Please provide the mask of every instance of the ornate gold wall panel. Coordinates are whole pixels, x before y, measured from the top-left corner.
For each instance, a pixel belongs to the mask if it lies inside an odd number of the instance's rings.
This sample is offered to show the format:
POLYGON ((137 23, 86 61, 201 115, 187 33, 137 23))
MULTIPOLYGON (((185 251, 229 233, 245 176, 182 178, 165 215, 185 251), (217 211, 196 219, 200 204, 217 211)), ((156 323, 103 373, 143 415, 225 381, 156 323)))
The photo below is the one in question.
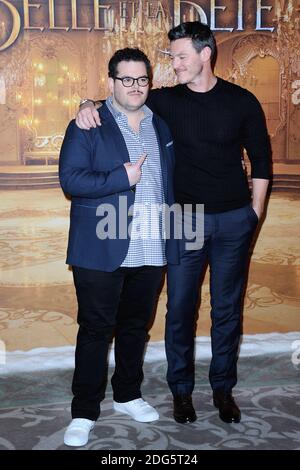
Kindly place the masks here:
POLYGON ((108 60, 114 50, 128 45, 137 46, 145 50, 154 65, 154 86, 160 86, 174 83, 174 77, 167 57, 159 52, 168 46, 166 33, 175 21, 201 19, 208 22, 215 31, 219 48, 219 55, 216 68, 219 75, 248 88, 256 94, 264 106, 272 139, 274 162, 300 163, 299 111, 300 91, 300 27, 299 20, 300 4, 298 0, 241 1, 225 0, 221 2, 202 0, 191 2, 175 0, 122 2, 103 0, 65 0, 56 4, 45 0, 39 2, 40 8, 30 7, 25 18, 23 12, 27 11, 21 1, 0 0, 0 50, 0 76, 0 115, 4 122, 0 132, 0 164, 12 163, 23 164, 29 162, 44 163, 38 156, 45 154, 58 156, 59 136, 63 135, 67 122, 75 113, 80 97, 103 97, 107 95, 106 81, 108 60), (9 38, 14 32, 19 34, 8 48, 9 38), (17 16, 22 20, 18 29, 17 16), (14 8, 14 15, 7 7, 14 8))
MULTIPOLYGON (((202 19, 215 29, 219 52, 216 68, 217 75, 250 89, 259 98, 265 110, 272 142, 274 166, 274 183, 266 218, 253 253, 245 301, 244 334, 299 330, 300 284, 299 217, 300 168, 300 0, 234 0, 156 1, 62 0, 58 1, 36 0, 40 7, 31 6, 27 11, 24 0, 0 0, 0 228, 0 338, 9 350, 74 344, 76 333, 76 302, 71 273, 65 263, 65 256, 69 218, 69 201, 65 199, 61 190, 53 187, 58 184, 56 163, 62 138, 68 121, 75 115, 80 97, 103 98, 107 95, 106 81, 108 60, 115 50, 127 46, 138 46, 146 52, 154 65, 154 86, 172 85, 175 79, 168 57, 162 53, 168 46, 166 33, 173 24, 183 20, 202 19), (27 187, 36 188, 42 185, 45 189, 21 190, 27 187), (8 191, 2 188, 20 188, 8 191)), ((197 334, 208 335, 210 326, 209 284, 207 276, 202 289, 202 299, 197 334)), ((158 306, 157 316, 151 332, 151 340, 163 339, 166 293, 164 287, 158 306)))

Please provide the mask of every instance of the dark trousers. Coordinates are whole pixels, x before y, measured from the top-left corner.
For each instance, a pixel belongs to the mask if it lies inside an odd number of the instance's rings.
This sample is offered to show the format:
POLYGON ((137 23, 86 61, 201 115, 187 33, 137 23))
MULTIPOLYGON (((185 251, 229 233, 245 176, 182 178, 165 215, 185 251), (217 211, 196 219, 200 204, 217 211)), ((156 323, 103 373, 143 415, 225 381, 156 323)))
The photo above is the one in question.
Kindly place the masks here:
POLYGON ((136 268, 120 268, 113 272, 105 272, 77 267, 73 267, 73 274, 78 303, 78 320, 79 328, 75 356, 75 369, 73 378, 72 389, 74 396, 71 409, 73 418, 86 418, 94 421, 100 416, 100 402, 104 399, 107 380, 107 359, 109 344, 115 334, 115 370, 111 380, 113 389, 114 400, 118 402, 125 402, 142 397, 140 388, 143 377, 142 365, 148 325, 157 299, 163 273, 163 267, 144 266, 136 268))
POLYGON ((241 326, 242 297, 247 267, 249 249, 254 231, 258 223, 258 219, 252 207, 248 205, 239 209, 221 213, 204 215, 204 243, 202 248, 194 251, 184 249, 186 240, 180 240, 180 265, 168 265, 168 306, 165 337, 168 366, 167 378, 169 386, 173 394, 192 393, 194 386, 194 337, 195 317, 199 294, 199 284, 205 265, 209 264, 210 272, 211 317, 212 323, 211 331, 212 349, 212 357, 209 374, 210 383, 213 390, 221 389, 229 393, 237 381, 237 358, 241 326))

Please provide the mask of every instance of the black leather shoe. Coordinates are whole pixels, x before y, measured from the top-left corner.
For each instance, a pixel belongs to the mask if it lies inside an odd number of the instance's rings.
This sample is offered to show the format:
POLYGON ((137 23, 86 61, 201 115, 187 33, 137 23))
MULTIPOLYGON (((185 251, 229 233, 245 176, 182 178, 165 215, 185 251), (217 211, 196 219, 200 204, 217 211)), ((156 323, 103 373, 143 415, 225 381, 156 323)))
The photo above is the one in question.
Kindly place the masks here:
POLYGON ((181 394, 179 395, 175 395, 173 398, 174 410, 174 414, 173 414, 175 421, 179 423, 183 423, 194 422, 197 418, 193 405, 192 400, 192 396, 189 394, 181 394))
POLYGON ((219 409, 219 416, 221 420, 227 423, 239 423, 241 418, 241 413, 233 398, 231 393, 226 393, 221 390, 214 390, 213 393, 213 402, 215 407, 219 409))

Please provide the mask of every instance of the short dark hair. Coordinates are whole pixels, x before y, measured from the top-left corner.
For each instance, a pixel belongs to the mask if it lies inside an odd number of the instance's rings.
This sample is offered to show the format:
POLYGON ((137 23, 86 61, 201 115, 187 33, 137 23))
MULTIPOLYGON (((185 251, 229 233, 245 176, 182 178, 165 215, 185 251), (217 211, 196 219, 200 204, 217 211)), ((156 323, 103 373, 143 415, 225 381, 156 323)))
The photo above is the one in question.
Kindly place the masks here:
POLYGON ((116 78, 118 71, 117 73, 118 64, 122 61, 127 61, 144 62, 147 71, 147 75, 151 80, 152 76, 152 69, 151 64, 148 58, 144 52, 137 48, 123 48, 125 49, 120 49, 115 52, 111 58, 108 65, 108 76, 112 78, 116 78))
POLYGON ((213 34, 209 26, 198 21, 192 22, 185 22, 180 24, 172 29, 168 33, 168 37, 171 42, 183 38, 191 38, 193 46, 197 52, 201 52, 205 46, 211 48, 211 60, 213 63, 216 53, 216 42, 213 34))

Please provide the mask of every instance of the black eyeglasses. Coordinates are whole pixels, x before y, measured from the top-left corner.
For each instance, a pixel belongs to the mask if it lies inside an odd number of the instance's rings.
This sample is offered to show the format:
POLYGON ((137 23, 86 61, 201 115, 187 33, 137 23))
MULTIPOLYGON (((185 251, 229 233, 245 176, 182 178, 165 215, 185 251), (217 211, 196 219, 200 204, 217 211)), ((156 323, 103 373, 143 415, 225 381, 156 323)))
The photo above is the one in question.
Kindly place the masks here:
POLYGON ((149 83, 149 77, 145 76, 142 76, 137 78, 129 77, 114 77, 115 80, 119 80, 121 81, 123 86, 126 87, 132 87, 136 81, 139 86, 143 87, 147 86, 149 83))

